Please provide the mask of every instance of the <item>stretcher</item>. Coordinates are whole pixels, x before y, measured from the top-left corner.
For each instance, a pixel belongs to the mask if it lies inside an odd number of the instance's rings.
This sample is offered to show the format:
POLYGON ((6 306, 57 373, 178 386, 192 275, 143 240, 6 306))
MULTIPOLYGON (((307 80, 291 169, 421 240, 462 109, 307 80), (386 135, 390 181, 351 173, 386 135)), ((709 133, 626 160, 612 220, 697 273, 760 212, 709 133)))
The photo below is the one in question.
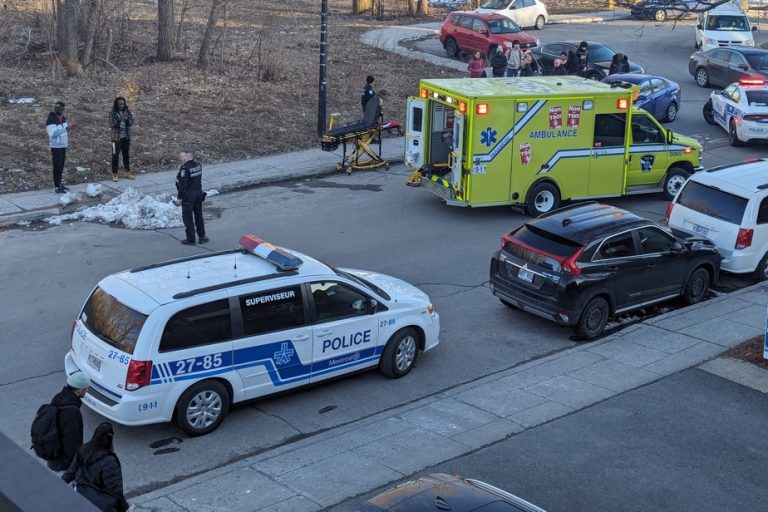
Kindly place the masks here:
POLYGON ((396 120, 384 124, 378 97, 374 96, 368 103, 376 102, 375 107, 367 108, 363 120, 353 123, 338 127, 334 127, 338 113, 331 114, 328 128, 321 137, 321 148, 325 151, 334 151, 341 145, 343 149, 342 161, 336 164, 336 171, 344 171, 349 175, 354 170, 372 169, 382 167, 389 170, 389 162, 381 158, 382 138, 382 130, 399 130, 399 124, 396 120))

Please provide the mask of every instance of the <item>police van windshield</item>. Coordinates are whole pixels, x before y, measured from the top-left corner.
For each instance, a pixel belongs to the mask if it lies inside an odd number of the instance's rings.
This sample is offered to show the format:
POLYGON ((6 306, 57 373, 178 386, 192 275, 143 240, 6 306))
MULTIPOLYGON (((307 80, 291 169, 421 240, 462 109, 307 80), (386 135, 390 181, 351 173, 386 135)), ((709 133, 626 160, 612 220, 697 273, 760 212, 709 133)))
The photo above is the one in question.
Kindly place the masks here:
POLYGON ((710 15, 707 19, 707 24, 705 28, 706 30, 727 31, 748 31, 749 29, 745 15, 710 15))
POLYGON ((350 273, 337 268, 331 268, 336 274, 349 279, 369 289, 383 298, 387 300, 391 300, 391 297, 383 290, 379 287, 368 281, 360 277, 350 273))
POLYGON ((103 341, 116 348, 129 354, 133 354, 137 339, 147 317, 140 313, 122 304, 98 286, 88 300, 81 315, 81 319, 89 330, 103 341))

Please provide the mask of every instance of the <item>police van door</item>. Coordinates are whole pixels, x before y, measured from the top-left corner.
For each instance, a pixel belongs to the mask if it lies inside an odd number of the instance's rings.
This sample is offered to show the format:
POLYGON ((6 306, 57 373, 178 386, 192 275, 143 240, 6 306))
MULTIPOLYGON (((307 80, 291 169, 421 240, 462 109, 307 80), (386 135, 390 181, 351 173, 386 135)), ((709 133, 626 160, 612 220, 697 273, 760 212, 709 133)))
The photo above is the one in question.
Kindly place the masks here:
POLYGON ((302 286, 297 284, 255 292, 235 294, 234 298, 239 304, 239 308, 234 308, 241 318, 234 317, 233 348, 233 358, 234 366, 243 381, 243 399, 249 399, 309 383, 312 357, 312 328, 308 321, 302 294, 302 286))
POLYGON ((367 366, 375 366, 378 362, 378 355, 376 351, 378 343, 378 319, 371 307, 370 298, 350 285, 337 281, 315 281, 308 284, 314 317, 313 336, 313 359, 311 383, 336 375, 358 370, 367 366))
POLYGON ((453 131, 452 138, 453 148, 451 152, 451 167, 452 183, 457 191, 462 191, 462 173, 464 156, 463 152, 464 148, 464 130, 465 116, 457 111, 454 113, 453 126, 453 131))
POLYGON ((414 97, 409 97, 407 101, 407 116, 405 137, 406 141, 405 148, 405 165, 417 170, 421 168, 425 163, 425 148, 424 125, 426 110, 426 101, 420 98, 414 97))

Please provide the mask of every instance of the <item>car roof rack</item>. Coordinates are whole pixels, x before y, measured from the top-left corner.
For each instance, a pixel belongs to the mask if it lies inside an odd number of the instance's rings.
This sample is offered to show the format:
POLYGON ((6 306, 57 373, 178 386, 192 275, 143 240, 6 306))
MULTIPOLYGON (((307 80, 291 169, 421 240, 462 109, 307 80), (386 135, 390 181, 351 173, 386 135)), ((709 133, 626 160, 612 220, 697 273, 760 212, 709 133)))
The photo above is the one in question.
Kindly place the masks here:
POLYGON ((265 275, 237 280, 227 282, 178 293, 173 296, 174 299, 182 299, 209 292, 256 282, 268 280, 279 277, 288 277, 298 275, 298 271, 293 270, 289 271, 282 271, 265 275))

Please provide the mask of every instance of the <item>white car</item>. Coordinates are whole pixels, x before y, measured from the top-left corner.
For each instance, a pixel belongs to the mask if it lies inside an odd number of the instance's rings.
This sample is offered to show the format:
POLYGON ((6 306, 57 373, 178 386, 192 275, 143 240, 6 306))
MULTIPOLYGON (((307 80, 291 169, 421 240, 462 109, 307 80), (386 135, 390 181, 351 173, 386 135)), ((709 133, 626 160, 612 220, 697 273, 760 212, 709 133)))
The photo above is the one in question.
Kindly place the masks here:
POLYGON ((240 238, 240 249, 190 257, 123 271, 102 279, 88 298, 72 328, 71 349, 64 358, 67 374, 80 369, 91 378, 92 385, 83 400, 87 406, 107 418, 124 425, 144 425, 174 420, 189 435, 204 435, 218 427, 232 404, 377 366, 384 375, 395 379, 406 375, 413 367, 419 352, 438 346, 439 318, 425 293, 400 279, 372 272, 330 267, 306 255, 273 246, 250 234, 240 238))
POLYGON ((768 139, 768 84, 763 77, 746 77, 720 91, 713 91, 703 109, 703 116, 708 123, 719 125, 728 133, 730 144, 735 147, 751 141, 768 139))
POLYGON ((505 16, 516 22, 520 27, 524 28, 533 27, 538 30, 542 30, 548 21, 548 12, 546 6, 538 0, 488 0, 475 10, 475 12, 486 13, 494 12, 505 16))
POLYGON ((757 30, 751 23, 748 16, 741 8, 738 2, 732 1, 718 5, 714 8, 702 11, 698 14, 695 32, 695 47, 703 52, 714 48, 731 47, 755 47, 753 32, 757 30))
POLYGON ((768 280, 768 159, 752 159, 747 161, 713 168, 692 175, 668 207, 666 216, 669 227, 704 236, 713 241, 722 257, 721 269, 732 273, 743 274, 753 273, 758 281, 768 280))

